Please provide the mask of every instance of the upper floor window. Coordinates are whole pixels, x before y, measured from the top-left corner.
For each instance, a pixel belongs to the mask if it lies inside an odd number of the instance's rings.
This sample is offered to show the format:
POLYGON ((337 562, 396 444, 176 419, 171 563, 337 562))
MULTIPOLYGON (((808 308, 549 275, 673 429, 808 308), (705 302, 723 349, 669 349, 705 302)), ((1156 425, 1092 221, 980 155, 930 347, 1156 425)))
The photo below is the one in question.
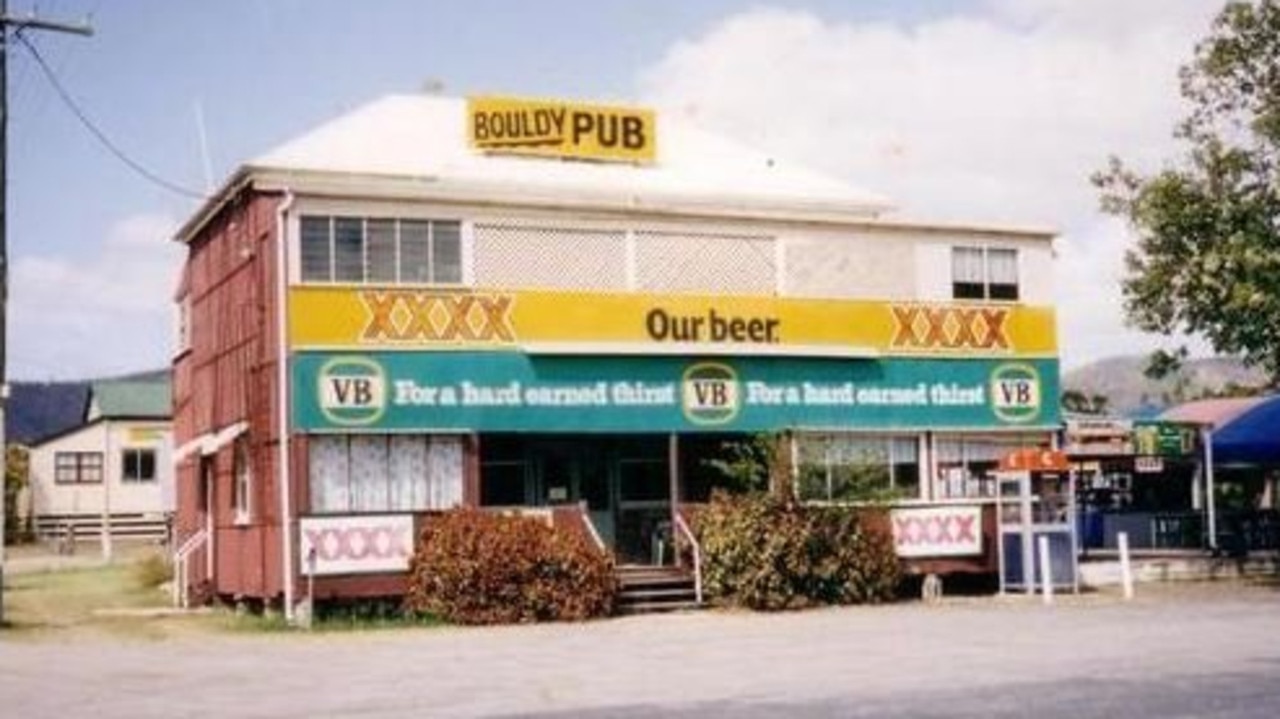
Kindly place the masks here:
POLYGON ((461 222, 455 221, 306 215, 300 218, 301 279, 306 282, 417 284, 460 284, 462 280, 462 251, 461 222))
POLYGON ((953 247, 952 252, 953 299, 976 299, 1016 301, 1019 297, 1018 262, 1016 249, 977 247, 953 247))
POLYGON ((99 452, 56 452, 55 457, 55 482, 59 484, 90 483, 101 483, 103 478, 103 454, 99 452))

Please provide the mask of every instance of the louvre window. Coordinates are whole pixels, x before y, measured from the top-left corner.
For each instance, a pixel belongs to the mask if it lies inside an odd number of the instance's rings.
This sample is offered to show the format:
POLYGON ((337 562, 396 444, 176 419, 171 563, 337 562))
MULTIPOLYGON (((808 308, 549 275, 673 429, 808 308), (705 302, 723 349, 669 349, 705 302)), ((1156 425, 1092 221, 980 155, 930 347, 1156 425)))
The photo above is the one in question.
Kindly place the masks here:
POLYGON ((306 215, 300 219, 300 251, 301 279, 305 282, 364 284, 434 284, 457 285, 463 282, 461 222, 454 220, 417 220, 384 218, 338 217, 306 215))

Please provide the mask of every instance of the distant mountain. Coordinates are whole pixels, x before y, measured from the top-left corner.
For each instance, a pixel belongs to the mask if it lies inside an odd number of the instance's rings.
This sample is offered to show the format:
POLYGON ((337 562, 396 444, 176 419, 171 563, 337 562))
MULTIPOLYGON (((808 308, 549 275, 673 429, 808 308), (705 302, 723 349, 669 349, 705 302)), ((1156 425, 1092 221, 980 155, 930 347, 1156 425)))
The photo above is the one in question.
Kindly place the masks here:
POLYGON ((49 382, 15 381, 10 383, 10 394, 5 406, 6 412, 4 417, 7 442, 29 445, 77 426, 84 421, 92 384, 102 380, 152 382, 170 377, 168 368, 142 371, 116 376, 70 381, 49 382))
POLYGON ((29 382, 18 381, 10 383, 4 418, 7 443, 30 445, 46 437, 60 433, 83 422, 89 396, 89 382, 29 382))
POLYGON ((1221 357, 1186 360, 1180 371, 1157 382, 1147 378, 1144 373, 1148 360, 1147 355, 1109 357, 1066 372, 1062 378, 1063 391, 1077 391, 1088 397, 1099 395, 1107 398, 1107 415, 1130 415, 1157 407, 1161 408, 1203 396, 1207 393, 1220 393, 1229 387, 1262 389, 1268 383, 1265 373, 1247 367, 1238 359, 1221 357))
POLYGON ((157 369, 140 371, 119 375, 97 378, 88 381, 91 383, 101 381, 122 381, 145 382, 156 382, 161 381, 170 377, 173 371, 170 368, 157 369))

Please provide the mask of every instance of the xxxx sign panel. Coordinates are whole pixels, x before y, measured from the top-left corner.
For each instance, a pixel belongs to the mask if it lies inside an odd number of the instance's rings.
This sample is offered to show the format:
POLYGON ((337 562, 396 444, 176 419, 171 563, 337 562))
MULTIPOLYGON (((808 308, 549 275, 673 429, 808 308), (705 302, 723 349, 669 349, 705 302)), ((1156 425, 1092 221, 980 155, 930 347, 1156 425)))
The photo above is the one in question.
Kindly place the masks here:
POLYGON ((333 575, 367 573, 395 573, 407 571, 413 550, 414 524, 412 515, 370 515, 339 517, 303 517, 300 523, 301 545, 301 562, 304 575, 333 575))
POLYGON ((982 549, 981 506, 948 506, 944 507, 901 508, 891 510, 891 520, 896 553, 901 558, 964 556, 981 555, 982 549))

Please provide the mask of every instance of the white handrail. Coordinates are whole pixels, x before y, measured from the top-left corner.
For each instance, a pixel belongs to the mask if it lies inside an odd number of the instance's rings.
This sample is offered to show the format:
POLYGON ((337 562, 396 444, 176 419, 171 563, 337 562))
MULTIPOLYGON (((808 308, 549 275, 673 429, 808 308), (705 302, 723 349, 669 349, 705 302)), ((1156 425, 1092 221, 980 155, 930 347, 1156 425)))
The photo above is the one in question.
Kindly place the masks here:
POLYGON ((173 554, 172 602, 179 608, 188 608, 190 602, 188 574, 189 576, 189 556, 204 546, 208 539, 208 531, 202 528, 186 539, 173 554))
POLYGON ((676 527, 690 544, 693 554, 695 589, 695 597, 697 604, 701 605, 703 601, 702 574, 702 566, 700 546, 684 519, 677 511, 674 515, 676 527))
POLYGON ((185 540, 176 551, 174 555, 188 555, 192 552, 207 539, 207 531, 202 528, 185 540))
POLYGON ((586 502, 580 502, 579 507, 582 519, 589 531, 597 547, 603 551, 607 549, 598 531, 590 517, 589 509, 586 502))

